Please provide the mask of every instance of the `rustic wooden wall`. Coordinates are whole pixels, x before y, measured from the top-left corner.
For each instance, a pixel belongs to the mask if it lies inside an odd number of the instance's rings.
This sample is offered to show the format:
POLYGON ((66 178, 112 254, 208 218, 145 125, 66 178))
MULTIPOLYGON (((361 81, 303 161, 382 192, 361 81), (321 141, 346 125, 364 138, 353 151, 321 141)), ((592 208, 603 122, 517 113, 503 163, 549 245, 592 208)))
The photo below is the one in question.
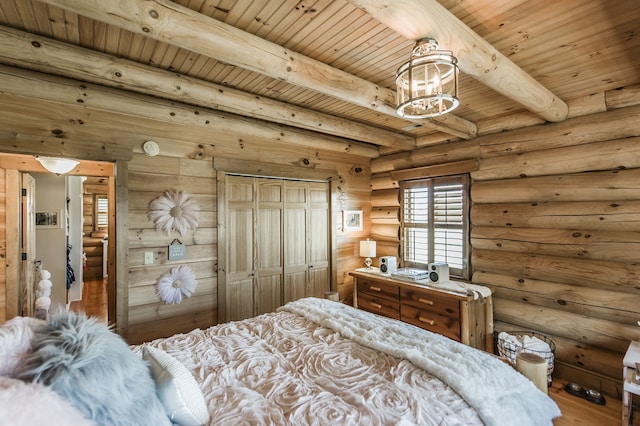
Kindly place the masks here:
POLYGON ((128 340, 139 341, 187 330, 196 327, 206 327, 214 323, 217 317, 217 279, 216 178, 210 159, 205 161, 163 156, 151 157, 136 155, 129 165, 129 266, 129 287, 128 340), (149 202, 171 190, 184 191, 192 195, 201 208, 198 227, 184 236, 166 234, 155 230, 154 225, 147 217, 149 202), (165 305, 156 295, 155 286, 158 278, 178 265, 187 265, 194 273, 199 284, 193 296, 175 305, 165 305), (168 261, 168 247, 176 237, 186 246, 184 260, 168 261), (153 252, 153 264, 144 265, 144 252, 153 252))
MULTIPOLYGON (((216 173, 213 167, 212 157, 207 156, 201 159, 194 159, 177 156, 166 156, 148 157, 137 153, 129 165, 129 296, 128 329, 126 333, 129 342, 138 342, 167 335, 197 327, 206 327, 217 322, 217 271, 218 267, 216 173), (168 246, 175 236, 167 236, 155 230, 153 224, 147 217, 149 203, 169 189, 189 191, 198 201, 201 208, 198 230, 178 239, 186 246, 186 258, 181 261, 168 261, 168 246), (158 299, 155 293, 155 285, 158 278, 178 264, 188 264, 195 273, 198 280, 198 287, 194 296, 177 305, 166 305, 158 299), (154 261, 153 265, 144 265, 144 253, 148 251, 153 251, 154 261)), ((367 208, 370 193, 368 168, 361 167, 353 172, 355 157, 346 156, 348 163, 331 163, 340 180, 339 194, 333 195, 343 203, 345 209, 367 208)), ((340 230, 341 223, 335 223, 333 228, 338 232, 337 244, 338 260, 338 290, 343 298, 351 297, 352 288, 343 280, 361 258, 354 257, 354 246, 369 230, 358 233, 345 233, 340 230)), ((262 155, 257 151, 245 156, 241 150, 234 154, 227 151, 227 158, 242 158, 247 161, 258 161, 262 155)), ((300 156, 292 149, 288 155, 280 155, 281 161, 272 163, 275 168, 291 163, 290 155, 300 156)), ((317 167, 330 167, 328 163, 321 162, 317 167)), ((167 154, 176 155, 180 153, 167 149, 167 154)))
MULTIPOLYGON (((536 331, 551 337, 557 346, 555 374, 603 391, 610 395, 621 395, 621 360, 630 341, 640 339, 640 278, 640 105, 616 109, 616 105, 608 105, 610 111, 572 119, 565 122, 534 127, 416 150, 409 154, 388 155, 372 161, 372 201, 374 208, 393 217, 396 204, 397 170, 408 170, 439 164, 439 173, 453 171, 466 159, 477 159, 477 167, 470 167, 472 180, 471 234, 473 282, 491 287, 494 294, 495 330, 523 330, 536 331)), ((372 220, 372 236, 395 244, 397 227, 376 222, 372 220)))

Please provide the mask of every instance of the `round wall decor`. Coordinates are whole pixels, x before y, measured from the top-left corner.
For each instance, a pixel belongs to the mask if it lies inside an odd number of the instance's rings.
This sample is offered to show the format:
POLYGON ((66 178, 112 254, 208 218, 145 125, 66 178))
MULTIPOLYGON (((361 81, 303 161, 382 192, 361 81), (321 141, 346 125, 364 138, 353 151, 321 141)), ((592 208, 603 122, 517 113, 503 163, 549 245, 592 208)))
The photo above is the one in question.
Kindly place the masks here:
POLYGON ((154 224, 157 231, 163 232, 168 235, 173 232, 177 232, 182 236, 197 226, 199 218, 199 205, 188 193, 181 191, 167 191, 161 196, 153 200, 150 204, 150 209, 147 216, 154 224))

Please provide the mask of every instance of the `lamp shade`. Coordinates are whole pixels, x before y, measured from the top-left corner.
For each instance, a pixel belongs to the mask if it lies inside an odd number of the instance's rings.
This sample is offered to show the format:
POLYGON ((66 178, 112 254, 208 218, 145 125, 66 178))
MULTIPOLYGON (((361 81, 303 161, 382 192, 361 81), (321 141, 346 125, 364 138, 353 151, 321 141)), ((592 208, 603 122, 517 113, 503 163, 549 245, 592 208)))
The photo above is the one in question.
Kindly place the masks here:
POLYGON ((375 257, 376 255, 376 241, 367 240, 365 241, 360 241, 360 252, 359 252, 361 257, 375 257))
POLYGON ((44 168, 50 172, 60 175, 61 174, 65 174, 69 172, 75 168, 79 163, 79 161, 64 158, 36 156, 37 161, 39 161, 44 168))

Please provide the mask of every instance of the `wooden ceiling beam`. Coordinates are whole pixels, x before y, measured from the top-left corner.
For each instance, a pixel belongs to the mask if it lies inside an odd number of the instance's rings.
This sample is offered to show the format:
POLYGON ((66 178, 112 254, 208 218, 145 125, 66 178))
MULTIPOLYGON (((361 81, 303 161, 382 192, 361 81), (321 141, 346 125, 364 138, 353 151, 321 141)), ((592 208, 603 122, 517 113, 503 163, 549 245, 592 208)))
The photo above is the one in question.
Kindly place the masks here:
MULTIPOLYGON (((90 0, 40 0, 44 3, 62 8, 84 16, 230 64, 292 84, 300 86, 382 113, 396 117, 395 92, 301 54, 288 50, 283 47, 167 0, 146 1, 142 0, 118 1, 90 0)), ((450 114, 440 119, 410 120, 440 131, 467 139, 474 137, 477 132, 475 124, 450 114)))
MULTIPOLYGON (((103 111, 122 115, 141 120, 152 120, 159 126, 179 125, 210 129, 212 136, 216 133, 229 133, 240 139, 259 138, 275 142, 307 147, 312 146, 319 150, 334 151, 353 154, 371 158, 379 156, 378 148, 368 144, 360 143, 331 136, 245 117, 222 113, 152 97, 104 87, 88 83, 81 83, 63 78, 21 69, 0 65, 0 86, 3 94, 16 96, 28 99, 39 99, 76 108, 80 106, 87 111, 103 111)), ((91 120, 91 113, 85 120, 91 120)))
POLYGON ((425 37, 431 37, 437 40, 440 48, 452 51, 457 58, 459 67, 462 72, 475 78, 497 92, 521 104, 531 111, 552 122, 564 121, 568 115, 568 105, 552 93, 472 30, 435 0, 347 0, 352 4, 368 13, 387 26, 410 40, 418 40, 425 37))
POLYGON ((306 129, 341 137, 398 149, 415 149, 415 137, 363 124, 252 94, 228 87, 181 75, 155 67, 146 65, 6 27, 0 26, 0 63, 99 84, 186 103, 306 129))

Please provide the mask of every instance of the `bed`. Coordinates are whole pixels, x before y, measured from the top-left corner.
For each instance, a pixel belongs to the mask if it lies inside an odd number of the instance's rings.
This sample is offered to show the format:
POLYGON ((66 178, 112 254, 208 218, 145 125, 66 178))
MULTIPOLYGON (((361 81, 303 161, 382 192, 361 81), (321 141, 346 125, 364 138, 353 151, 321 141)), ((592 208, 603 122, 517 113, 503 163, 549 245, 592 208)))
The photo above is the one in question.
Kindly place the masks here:
MULTIPOLYGON (((265 424, 276 425, 361 425, 504 425, 549 425, 561 414, 555 402, 509 365, 491 355, 404 323, 365 312, 343 304, 324 299, 306 298, 288 304, 273 312, 242 321, 230 322, 129 347, 137 358, 149 361, 149 354, 162 354, 178 367, 191 389, 182 395, 182 404, 201 403, 206 411, 206 423, 213 425, 265 424)), ((181 399, 174 386, 168 399, 181 399)), ((153 373, 156 385, 160 386, 157 375, 153 373)))

